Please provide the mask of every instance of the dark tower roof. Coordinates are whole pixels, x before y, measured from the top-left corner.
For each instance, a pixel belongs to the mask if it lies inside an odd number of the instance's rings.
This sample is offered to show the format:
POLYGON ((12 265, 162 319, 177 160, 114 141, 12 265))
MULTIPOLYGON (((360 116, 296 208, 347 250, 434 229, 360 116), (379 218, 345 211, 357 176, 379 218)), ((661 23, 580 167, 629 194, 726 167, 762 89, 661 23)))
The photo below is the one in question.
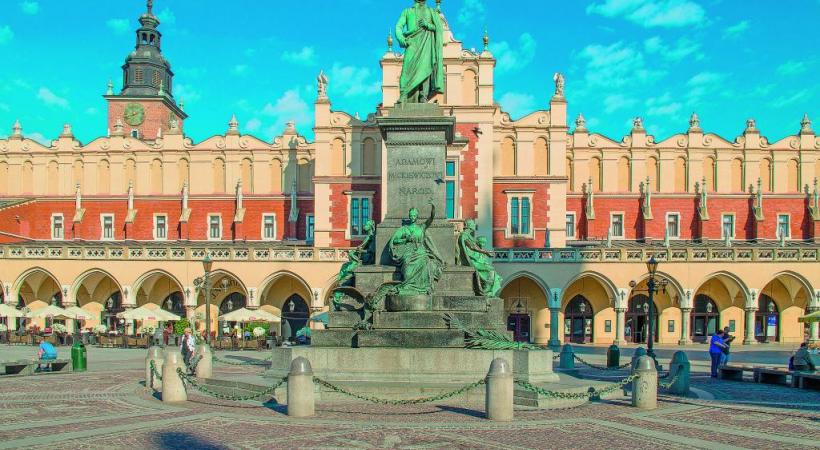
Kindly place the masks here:
POLYGON ((170 67, 170 63, 161 55, 161 34, 157 29, 160 22, 153 12, 153 0, 147 0, 147 11, 139 17, 140 27, 136 31, 136 43, 135 48, 126 58, 125 63, 122 67, 123 71, 123 88, 120 95, 129 96, 164 96, 172 99, 172 86, 173 73, 170 67))

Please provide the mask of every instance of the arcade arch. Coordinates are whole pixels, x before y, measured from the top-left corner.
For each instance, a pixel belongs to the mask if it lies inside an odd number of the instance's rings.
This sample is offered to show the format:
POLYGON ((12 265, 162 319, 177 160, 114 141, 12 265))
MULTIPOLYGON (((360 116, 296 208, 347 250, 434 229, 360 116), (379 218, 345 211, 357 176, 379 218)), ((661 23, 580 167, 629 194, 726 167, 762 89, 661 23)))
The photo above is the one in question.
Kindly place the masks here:
POLYGON ((771 342, 775 341, 783 343, 803 341, 807 328, 803 323, 798 322, 798 318, 807 312, 811 297, 812 287, 804 278, 790 272, 783 272, 778 274, 761 289, 757 299, 754 323, 754 338, 759 342, 771 342), (784 327, 783 324, 791 324, 784 327))
POLYGON ((74 283, 72 291, 76 305, 89 313, 89 318, 81 321, 79 325, 82 329, 92 328, 102 323, 110 328, 116 325, 116 314, 123 312, 122 289, 119 283, 106 271, 99 269, 91 269, 78 277, 74 283))
POLYGON ((515 341, 532 342, 538 344, 546 344, 549 339, 549 331, 547 326, 549 319, 549 313, 547 301, 547 290, 534 275, 527 274, 516 274, 509 278, 509 282, 504 286, 499 295, 504 300, 504 316, 507 323, 507 330, 512 331, 515 341))
POLYGON ((311 290, 308 284, 300 277, 290 272, 283 271, 273 274, 264 281, 259 296, 260 308, 281 317, 280 334, 284 339, 295 338, 297 331, 308 324, 310 309, 311 290))
POLYGON ((708 276, 694 292, 691 318, 690 337, 695 342, 704 342, 717 328, 730 327, 731 333, 736 336, 744 336, 745 330, 744 309, 746 305, 747 286, 736 276, 727 272, 718 272, 708 276))
POLYGON ((596 343, 613 342, 616 334, 615 325, 616 316, 613 305, 617 290, 609 279, 600 274, 593 272, 583 272, 570 282, 564 290, 559 317, 562 341, 569 342, 592 342, 596 343))

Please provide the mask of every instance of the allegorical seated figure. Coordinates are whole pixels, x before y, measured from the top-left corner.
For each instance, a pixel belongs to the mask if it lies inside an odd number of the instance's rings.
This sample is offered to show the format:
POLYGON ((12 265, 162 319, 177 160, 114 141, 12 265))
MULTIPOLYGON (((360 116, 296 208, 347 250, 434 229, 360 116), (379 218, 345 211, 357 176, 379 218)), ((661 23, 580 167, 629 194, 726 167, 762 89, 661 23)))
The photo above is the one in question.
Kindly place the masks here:
POLYGON ((476 275, 478 279, 478 286, 479 294, 491 297, 497 297, 501 289, 502 280, 501 277, 495 270, 491 259, 492 253, 484 248, 486 245, 486 238, 482 237, 476 237, 476 225, 474 219, 466 219, 464 229, 460 234, 459 239, 460 249, 459 253, 463 263, 472 267, 476 270, 476 275))
POLYGON ((427 230, 434 220, 435 216, 435 207, 430 200, 431 211, 429 219, 422 224, 417 223, 419 212, 414 206, 409 212, 409 223, 399 228, 392 237, 389 243, 389 248, 393 259, 400 268, 403 280, 396 286, 396 290, 399 295, 423 295, 431 293, 434 285, 441 275, 444 263, 433 242, 427 234, 427 230))
POLYGON ((399 103, 425 103, 436 94, 444 91, 443 46, 443 26, 439 14, 435 9, 428 6, 426 0, 415 0, 415 4, 402 12, 395 29, 397 39, 401 47, 405 49, 403 64, 400 80, 400 96, 399 103))
POLYGON ((338 279, 339 285, 343 285, 352 280, 355 270, 362 264, 373 264, 375 255, 375 232, 376 228, 374 220, 367 220, 364 226, 365 236, 364 240, 354 249, 348 251, 348 262, 343 264, 338 275, 338 279))

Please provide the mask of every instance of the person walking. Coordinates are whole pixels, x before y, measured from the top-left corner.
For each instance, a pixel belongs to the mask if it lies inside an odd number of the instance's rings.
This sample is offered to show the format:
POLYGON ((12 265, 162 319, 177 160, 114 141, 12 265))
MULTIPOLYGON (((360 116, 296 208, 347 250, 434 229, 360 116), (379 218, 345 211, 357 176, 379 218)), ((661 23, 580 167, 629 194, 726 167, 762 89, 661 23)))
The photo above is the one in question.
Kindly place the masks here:
POLYGON ((734 339, 735 341, 735 336, 729 334, 731 329, 728 326, 723 328, 723 340, 727 347, 722 351, 721 359, 719 365, 722 366, 728 364, 730 349, 731 344, 734 339))
POLYGON ((724 331, 719 329, 711 338, 710 343, 709 352, 711 360, 711 369, 710 374, 712 378, 717 378, 717 370, 723 354, 723 350, 728 347, 723 340, 724 331))
POLYGON ((817 369, 808 351, 808 344, 804 341, 800 346, 800 347, 795 353, 792 358, 792 366, 794 371, 807 372, 813 372, 817 370, 817 369))
POLYGON ((186 368, 190 370, 189 368, 190 362, 195 350, 194 339, 192 334, 191 328, 185 328, 184 333, 181 341, 180 348, 186 368))

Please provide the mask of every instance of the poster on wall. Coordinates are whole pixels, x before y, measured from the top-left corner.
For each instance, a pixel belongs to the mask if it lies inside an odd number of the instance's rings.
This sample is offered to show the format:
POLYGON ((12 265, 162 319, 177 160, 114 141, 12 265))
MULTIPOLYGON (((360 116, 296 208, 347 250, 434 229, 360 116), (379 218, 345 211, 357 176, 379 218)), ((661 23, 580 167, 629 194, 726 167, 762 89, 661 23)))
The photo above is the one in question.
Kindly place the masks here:
POLYGON ((767 318, 767 336, 775 337, 776 333, 777 321, 777 316, 775 315, 768 315, 767 318))

